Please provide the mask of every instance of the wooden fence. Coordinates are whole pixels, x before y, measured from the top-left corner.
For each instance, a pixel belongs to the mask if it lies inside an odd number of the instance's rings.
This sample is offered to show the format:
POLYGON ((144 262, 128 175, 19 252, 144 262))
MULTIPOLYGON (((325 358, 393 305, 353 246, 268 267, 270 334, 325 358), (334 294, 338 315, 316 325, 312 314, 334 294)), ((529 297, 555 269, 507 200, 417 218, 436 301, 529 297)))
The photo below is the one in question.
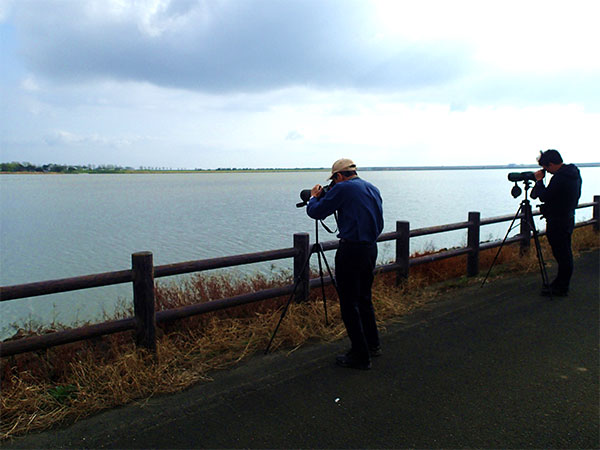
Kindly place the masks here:
MULTIPOLYGON (((309 233, 297 233, 290 248, 217 258, 154 266, 152 252, 141 252, 132 254, 132 269, 10 286, 0 287, 0 301, 4 301, 131 282, 133 287, 134 317, 35 336, 0 343, 0 357, 8 356, 134 329, 136 344, 152 350, 156 348, 156 324, 250 303, 293 294, 294 284, 178 308, 155 312, 155 279, 157 278, 282 259, 293 258, 294 280, 301 276, 295 293, 297 302, 308 298, 309 290, 321 286, 320 278, 310 279, 309 271, 302 270, 306 261, 316 250, 309 242, 309 233)), ((541 215, 532 211, 529 202, 518 216, 510 215, 480 219, 480 212, 469 212, 467 221, 411 230, 408 221, 396 221, 396 231, 383 234, 378 238, 378 242, 395 240, 395 262, 376 267, 375 272, 396 272, 399 281, 409 276, 409 267, 462 255, 467 255, 467 276, 477 276, 479 269, 479 251, 501 246, 502 240, 480 243, 480 227, 520 219, 520 233, 506 240, 506 244, 519 243, 523 249, 529 247, 531 240, 531 232, 525 218, 541 215), (467 246, 418 257, 409 258, 410 238, 435 234, 461 229, 467 229, 467 246)), ((600 196, 594 196, 594 202, 581 204, 577 208, 593 207, 593 219, 576 224, 576 227, 592 226, 599 231, 600 217, 600 196)), ((324 251, 338 248, 338 241, 321 242, 324 251)), ((323 284, 331 284, 331 277, 324 277, 323 284)))

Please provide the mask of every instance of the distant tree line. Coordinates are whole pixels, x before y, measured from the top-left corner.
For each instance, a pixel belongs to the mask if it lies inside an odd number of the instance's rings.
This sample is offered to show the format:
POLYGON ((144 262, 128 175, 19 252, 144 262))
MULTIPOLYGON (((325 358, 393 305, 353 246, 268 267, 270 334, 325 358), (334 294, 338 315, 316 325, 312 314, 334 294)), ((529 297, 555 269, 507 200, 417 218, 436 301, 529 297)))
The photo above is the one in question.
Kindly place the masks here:
POLYGON ((123 167, 112 165, 66 165, 50 163, 51 164, 37 165, 27 162, 11 162, 7 163, 0 163, 0 172, 30 172, 39 173, 115 173, 131 171, 135 169, 128 167, 123 167))
MULTIPOLYGON (((9 173, 66 173, 119 173, 142 172, 188 172, 191 170, 183 169, 175 169, 167 167, 141 166, 137 168, 112 165, 66 165, 53 163, 41 165, 37 165, 26 162, 11 162, 7 163, 0 163, 0 172, 9 173)), ((291 171, 296 170, 308 170, 299 168, 293 169, 253 168, 220 167, 216 169, 210 169, 196 168, 190 171, 201 172, 233 172, 238 171, 242 172, 255 171, 287 170, 291 171)))
MULTIPOLYGON (((0 163, 0 172, 16 173, 20 172, 37 173, 119 173, 142 172, 173 172, 190 171, 186 169, 174 169, 169 167, 141 166, 137 168, 129 167, 125 167, 114 165, 68 165, 51 163, 42 165, 37 165, 26 162, 9 162, 7 163, 0 163)), ((195 168, 194 171, 206 171, 206 169, 195 168)), ((238 169, 216 169, 219 170, 240 170, 238 169)))

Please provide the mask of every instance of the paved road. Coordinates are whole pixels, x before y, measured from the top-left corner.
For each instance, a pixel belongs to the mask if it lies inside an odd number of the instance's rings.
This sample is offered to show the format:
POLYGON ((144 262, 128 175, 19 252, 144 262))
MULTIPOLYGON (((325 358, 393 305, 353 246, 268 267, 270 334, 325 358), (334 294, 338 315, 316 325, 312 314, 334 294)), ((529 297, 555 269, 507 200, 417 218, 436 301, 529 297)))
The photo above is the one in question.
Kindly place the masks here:
POLYGON ((439 448, 599 448, 599 254, 596 250, 577 259, 571 297, 550 301, 538 296, 539 273, 494 282, 482 288, 470 287, 447 295, 431 310, 419 313, 387 328, 382 337, 384 355, 375 360, 371 371, 337 368, 333 363, 334 355, 344 349, 345 343, 317 345, 290 354, 258 355, 242 367, 217 374, 215 381, 179 394, 153 399, 143 405, 134 405, 100 414, 64 429, 28 436, 2 446, 25 448, 439 448))

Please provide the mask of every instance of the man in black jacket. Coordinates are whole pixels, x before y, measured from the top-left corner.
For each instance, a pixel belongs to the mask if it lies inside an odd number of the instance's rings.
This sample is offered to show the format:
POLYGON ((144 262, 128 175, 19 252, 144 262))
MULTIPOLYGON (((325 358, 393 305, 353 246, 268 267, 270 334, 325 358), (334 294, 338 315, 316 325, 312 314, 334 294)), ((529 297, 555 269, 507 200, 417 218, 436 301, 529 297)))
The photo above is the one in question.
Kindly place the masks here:
POLYGON ((547 223, 546 234, 554 256, 558 264, 558 271, 555 279, 549 286, 543 288, 542 295, 551 296, 564 296, 568 294, 570 280, 573 272, 573 258, 571 246, 571 236, 574 228, 575 218, 575 209, 580 198, 582 181, 579 170, 574 164, 564 164, 560 153, 556 150, 551 149, 540 153, 538 163, 543 168, 535 173, 536 183, 532 191, 531 197, 540 199, 545 204, 540 208, 547 223), (547 187, 543 181, 546 171, 553 175, 547 187))

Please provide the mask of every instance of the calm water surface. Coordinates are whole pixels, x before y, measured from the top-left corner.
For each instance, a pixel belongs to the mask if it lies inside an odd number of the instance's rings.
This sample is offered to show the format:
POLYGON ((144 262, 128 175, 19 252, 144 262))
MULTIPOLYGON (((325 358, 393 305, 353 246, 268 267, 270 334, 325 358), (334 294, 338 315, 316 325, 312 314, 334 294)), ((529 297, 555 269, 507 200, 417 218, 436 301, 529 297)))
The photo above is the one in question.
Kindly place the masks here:
MULTIPOLYGON (((298 172, 290 173, 157 174, 105 175, 0 175, 0 281, 3 286, 131 268, 131 253, 146 250, 153 252, 155 265, 290 247, 295 232, 309 232, 314 237, 314 221, 306 216, 304 208, 296 208, 299 191, 318 183, 325 184, 326 172, 298 172)), ((506 179, 507 169, 490 170, 440 171, 364 171, 360 175, 380 188, 384 202, 385 231, 394 231, 396 220, 408 220, 413 228, 465 221, 469 211, 480 211, 483 217, 514 214, 520 203, 510 195, 511 184, 506 179)), ((104 314, 111 314, 119 301, 130 303, 131 285, 122 285, 0 303, 0 339, 11 334, 10 324, 57 322, 70 325, 87 321, 101 320, 104 314)), ((463 230, 411 240, 411 251, 462 245, 467 241, 463 230)), ((582 202, 590 202, 600 191, 600 168, 582 168, 583 184, 582 202)), ((267 271, 292 268, 290 260, 231 269, 235 272, 267 271)), ((504 237, 508 222, 482 228, 481 240, 504 237)), ((380 262, 393 259, 393 243, 380 244, 380 262)), ((578 212, 578 221, 591 217, 591 207, 578 212)), ((321 229, 320 240, 336 239, 321 229)), ((335 228, 335 224, 330 218, 326 223, 335 228)))

